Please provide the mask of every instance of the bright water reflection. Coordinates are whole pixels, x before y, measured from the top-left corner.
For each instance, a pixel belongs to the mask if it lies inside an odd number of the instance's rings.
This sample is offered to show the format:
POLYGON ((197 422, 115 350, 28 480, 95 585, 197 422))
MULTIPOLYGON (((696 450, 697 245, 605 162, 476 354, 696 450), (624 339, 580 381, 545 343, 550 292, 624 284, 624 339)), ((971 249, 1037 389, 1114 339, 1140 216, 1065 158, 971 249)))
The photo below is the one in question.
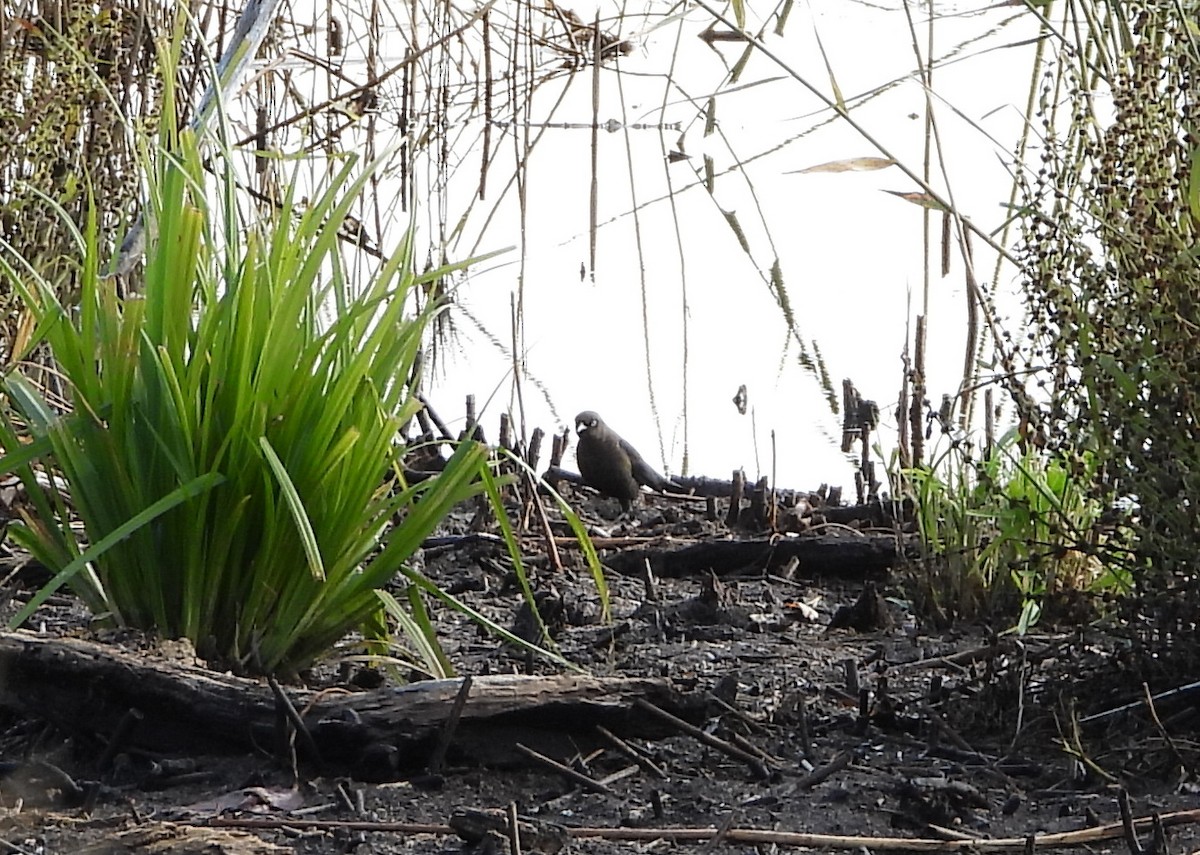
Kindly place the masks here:
MULTIPOLYGON (((735 83, 728 79, 746 44, 697 37, 708 27, 728 32, 702 8, 652 3, 618 21, 609 5, 600 6, 601 31, 629 44, 604 60, 597 80, 590 63, 572 61, 572 51, 591 48, 576 25, 593 21, 595 7, 493 5, 487 19, 487 48, 478 6, 434 22, 436 34, 454 34, 364 94, 353 88, 396 67, 385 60, 437 42, 428 25, 383 16, 375 38, 367 20, 344 14, 334 28, 341 53, 327 60, 344 77, 325 82, 330 98, 351 92, 320 117, 353 147, 379 151, 396 144, 413 165, 392 167, 361 219, 384 248, 394 244, 408 221, 401 202, 409 192, 433 262, 512 245, 515 250, 474 270, 458 291, 453 346, 443 349, 430 394, 447 420, 459 416, 465 394, 476 394, 492 438, 501 409, 518 407, 512 380, 512 305, 520 305, 519 344, 525 423, 554 431, 582 409, 595 409, 657 464, 679 474, 686 450, 690 473, 724 477, 740 465, 752 476, 777 472, 780 485, 810 488, 825 480, 851 487, 850 467, 836 447, 841 431, 815 373, 801 366, 801 353, 822 359, 836 393, 844 376, 880 404, 890 449, 905 342, 923 299, 922 209, 892 194, 918 188, 894 167, 876 172, 801 172, 817 164, 881 154, 804 85, 833 97, 834 84, 855 118, 896 158, 920 173, 926 140, 925 109, 908 17, 901 4, 795 3, 781 28, 777 9, 756 3, 745 24, 788 68, 752 51, 735 83), (777 264, 796 327, 789 333, 771 275, 777 264), (739 415, 730 399, 745 383, 754 417, 739 415), (597 225, 594 264, 589 236, 593 191, 597 225)), ((1009 167, 1031 78, 1036 20, 1021 8, 943 4, 933 22, 933 97, 946 173, 935 162, 930 183, 986 231, 1003 224, 1010 185, 1009 167)), ((966 311, 963 265, 956 252, 944 279, 935 248, 929 297, 929 386, 934 399, 957 390, 962 374, 966 311)), ((994 276, 994 255, 976 240, 976 275, 986 283, 994 276)), ((1015 311, 1008 268, 1000 273, 1000 306, 1015 311)), ((924 54, 930 34, 926 17, 914 8, 912 21, 924 54)), ((329 16, 314 11, 312 32, 330 42, 329 16)), ((942 222, 931 218, 935 242, 942 222)))

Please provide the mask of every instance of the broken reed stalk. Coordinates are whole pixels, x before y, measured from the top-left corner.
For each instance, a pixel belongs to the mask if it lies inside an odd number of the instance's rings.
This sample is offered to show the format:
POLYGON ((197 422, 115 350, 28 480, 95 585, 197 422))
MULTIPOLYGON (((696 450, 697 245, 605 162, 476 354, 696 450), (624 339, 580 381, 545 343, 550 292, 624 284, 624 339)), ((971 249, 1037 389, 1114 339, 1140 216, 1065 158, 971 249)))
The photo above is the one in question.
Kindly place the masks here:
POLYGON ((732 486, 729 506, 726 518, 726 526, 730 528, 736 527, 740 513, 740 509, 745 487, 745 474, 743 470, 739 469, 732 472, 732 486))
POLYGON ((463 680, 449 710, 445 721, 442 726, 438 741, 430 758, 428 765, 429 773, 437 775, 444 771, 446 755, 452 742, 473 684, 473 679, 472 675, 466 675, 463 680))
POLYGON ((801 789, 809 789, 826 780, 834 774, 848 767, 854 758, 853 751, 842 751, 827 763, 815 769, 809 774, 797 781, 796 786, 801 789))
POLYGON ((522 851, 519 815, 517 803, 514 801, 509 803, 506 810, 507 820, 507 830, 510 855, 521 855, 522 851))

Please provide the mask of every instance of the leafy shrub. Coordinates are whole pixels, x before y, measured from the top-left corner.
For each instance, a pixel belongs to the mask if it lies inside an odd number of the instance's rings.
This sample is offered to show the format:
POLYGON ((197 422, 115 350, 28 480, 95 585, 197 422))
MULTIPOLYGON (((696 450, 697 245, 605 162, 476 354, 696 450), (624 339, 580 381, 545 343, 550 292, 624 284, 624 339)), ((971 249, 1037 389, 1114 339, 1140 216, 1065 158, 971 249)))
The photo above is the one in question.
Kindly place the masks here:
POLYGON ((1200 293, 1197 233, 1200 217, 1200 120, 1194 95, 1200 79, 1200 57, 1192 13, 1171 3, 1116 10, 1094 33, 1086 52, 1094 61, 1086 67, 1063 62, 1058 80, 1049 79, 1043 105, 1057 104, 1062 91, 1072 112, 1069 126, 1044 106, 1046 144, 1042 167, 1026 193, 1024 268, 1032 324, 1028 342, 1031 364, 1051 367, 1041 374, 1051 402, 1038 433, 1052 446, 1090 449, 1097 462, 1095 495, 1100 499, 1125 498, 1136 505, 1137 560, 1129 563, 1145 586, 1170 586, 1179 574, 1194 579, 1200 536, 1200 293), (1106 84, 1112 91, 1113 116, 1105 116, 1095 93, 1106 84))

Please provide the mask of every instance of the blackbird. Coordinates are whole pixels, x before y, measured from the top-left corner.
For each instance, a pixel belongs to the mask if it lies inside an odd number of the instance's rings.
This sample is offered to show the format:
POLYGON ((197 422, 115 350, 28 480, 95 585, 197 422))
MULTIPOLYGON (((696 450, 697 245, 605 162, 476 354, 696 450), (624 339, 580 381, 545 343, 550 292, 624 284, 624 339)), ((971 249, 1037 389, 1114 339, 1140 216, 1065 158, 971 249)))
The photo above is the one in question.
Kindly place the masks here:
POLYGON ((576 417, 576 428, 579 438, 576 456, 583 482, 606 496, 616 498, 620 501, 623 513, 629 511, 633 500, 640 494, 640 484, 661 492, 672 486, 671 482, 651 468, 633 446, 611 429, 595 412, 585 410, 576 417))

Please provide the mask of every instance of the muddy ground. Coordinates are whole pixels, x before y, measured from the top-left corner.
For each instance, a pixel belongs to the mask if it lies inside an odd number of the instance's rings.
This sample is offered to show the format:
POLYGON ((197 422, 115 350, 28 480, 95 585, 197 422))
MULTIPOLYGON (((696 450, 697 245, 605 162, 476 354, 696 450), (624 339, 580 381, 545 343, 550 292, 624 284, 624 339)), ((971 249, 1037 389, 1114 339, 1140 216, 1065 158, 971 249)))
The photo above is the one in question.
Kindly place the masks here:
MULTIPOLYGON (((10 710, 1 712, 0 853, 219 852, 367 853, 504 851, 511 847, 502 830, 469 843, 445 826, 467 827, 461 811, 516 811, 526 822, 522 851, 619 852, 775 851, 798 842, 839 851, 899 848, 895 838, 953 841, 1012 838, 1007 848, 1022 849, 1027 836, 1079 831, 1121 821, 1117 794, 1126 787, 1132 816, 1142 818, 1197 807, 1191 767, 1196 716, 1189 701, 1160 703, 1157 724, 1145 707, 1080 725, 1079 718, 1139 700, 1145 668, 1131 666, 1122 642, 1101 619, 1082 625, 1043 626, 1022 638, 971 625, 936 632, 908 609, 903 572, 874 579, 884 609, 878 629, 830 629, 834 613, 861 597, 866 580, 851 567, 836 576, 785 578, 750 565, 734 572, 654 579, 610 572, 612 623, 602 622, 598 593, 576 549, 562 547, 566 572, 551 572, 544 551, 529 558, 545 615, 564 657, 595 675, 660 676, 707 703, 703 730, 744 752, 734 757, 681 732, 659 740, 631 740, 632 757, 612 746, 562 758, 605 787, 593 792, 540 765, 488 768, 456 756, 443 774, 377 784, 318 776, 301 766, 301 781, 267 751, 230 757, 124 753, 101 774, 96 767, 103 745, 93 734, 69 733, 10 710), (87 789, 93 805, 39 804, 36 795, 52 767, 87 789), (771 839, 772 831, 862 837, 869 840, 771 839), (603 829, 624 829, 637 840, 605 838, 603 829), (585 836, 560 829, 596 828, 585 836), (215 819, 236 827, 206 828, 215 819)), ((692 542, 731 538, 722 523, 705 520, 702 505, 655 496, 626 520, 616 520, 616 502, 590 497, 580 503, 608 562, 627 549, 675 550, 692 542)), ((501 545, 467 538, 430 549, 423 559, 426 574, 502 625, 521 628, 521 597, 501 545)), ((462 674, 559 671, 485 635, 462 617, 438 608, 446 649, 462 674)), ((49 633, 91 634, 85 618, 67 598, 57 598, 32 625, 49 633)), ((1130 850, 1119 834, 1094 831, 1090 837, 1038 840, 1039 849, 1130 850)), ((1162 835, 1170 852, 1200 849, 1191 815, 1165 820, 1162 835)), ((3 589, 6 618, 31 592, 14 578, 3 589)), ((336 683, 348 673, 332 667, 314 680, 336 683)), ((1153 691, 1169 689, 1178 675, 1162 672, 1153 691)), ((1140 826, 1141 847, 1153 852, 1153 833, 1140 826)), ((116 640, 151 657, 155 648, 116 640)))

